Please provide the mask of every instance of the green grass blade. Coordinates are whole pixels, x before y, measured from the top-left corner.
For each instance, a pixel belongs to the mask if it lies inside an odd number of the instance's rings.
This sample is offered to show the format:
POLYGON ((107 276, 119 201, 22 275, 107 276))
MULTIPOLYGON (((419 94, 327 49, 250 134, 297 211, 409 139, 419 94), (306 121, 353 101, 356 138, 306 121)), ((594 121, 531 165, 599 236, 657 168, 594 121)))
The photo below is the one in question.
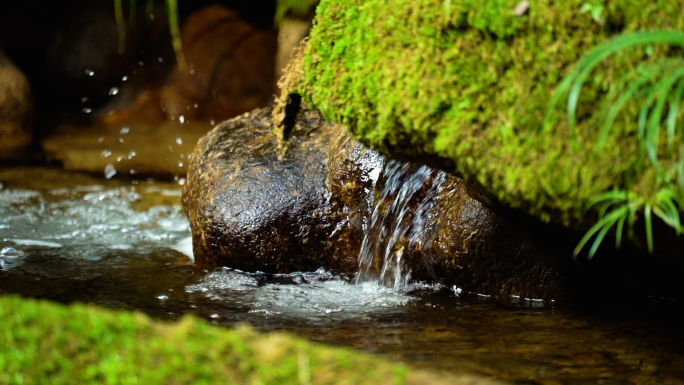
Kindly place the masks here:
POLYGON ((684 144, 680 145, 679 156, 678 162, 676 166, 677 175, 677 179, 679 190, 680 192, 684 192, 684 144))
POLYGON ((624 224, 629 214, 629 213, 628 209, 625 214, 618 219, 616 229, 616 241, 615 246, 618 250, 621 246, 622 236, 624 224))
MULTIPOLYGON (((666 59, 649 67, 637 78, 629 83, 629 85, 623 92, 619 92, 621 86, 616 87, 616 93, 620 96, 616 98, 607 97, 608 103, 607 112, 601 129, 596 144, 597 151, 602 151, 609 132, 623 106, 631 99, 640 93, 643 86, 654 78, 660 75, 675 63, 680 63, 682 59, 666 59)), ((633 75, 631 72, 621 78, 620 83, 629 81, 625 80, 633 75)))
POLYGON ((673 145, 677 118, 679 106, 682 102, 682 98, 684 95, 684 79, 680 79, 676 88, 672 95, 667 120, 667 131, 668 145, 671 146, 673 145))
POLYGON ((649 116, 647 124, 646 145, 652 162, 657 168, 657 154, 659 138, 659 133, 664 110, 670 94, 671 89, 684 74, 684 71, 681 69, 674 71, 670 75, 665 77, 653 85, 653 90, 652 94, 655 104, 649 116))
POLYGON ((638 205, 636 204, 631 204, 629 210, 629 215, 627 216, 628 220, 628 237, 631 239, 635 238, 634 237, 634 228, 636 216, 636 213, 638 209, 638 205))
POLYGON ((624 205, 615 209, 605 216, 600 218, 585 234, 580 241, 574 250, 572 255, 577 256, 585 245, 591 238, 595 234, 603 228, 607 226, 608 230, 618 220, 620 216, 625 215, 628 211, 628 205, 624 205))
POLYGON ((593 49, 579 61, 575 67, 561 82, 552 97, 548 106, 543 127, 546 132, 552 128, 552 121, 553 111, 564 96, 568 93, 568 99, 566 105, 570 138, 571 142, 576 146, 577 140, 575 132, 576 112, 580 91, 589 73, 605 58, 622 49, 642 44, 667 44, 684 47, 684 33, 676 31, 642 31, 638 32, 628 33, 619 35, 601 44, 593 49))
POLYGON ((619 220, 619 217, 603 226, 596 237, 589 251, 588 255, 588 259, 591 260, 594 256, 597 250, 604 238, 607 233, 610 229, 615 223, 615 221, 619 220))
POLYGON ((653 252, 653 244, 652 221, 652 213, 651 215, 652 208, 650 203, 647 203, 644 208, 645 230, 646 231, 647 247, 650 254, 654 253, 653 252))
POLYGON ((179 69, 184 70, 187 68, 183 51, 178 17, 177 0, 165 0, 172 43, 176 57, 179 69))
POLYGON ((123 13, 122 0, 114 0, 114 8, 115 18, 118 30, 119 41, 118 44, 118 53, 121 54, 125 51, 126 31, 125 21, 124 20, 123 13))

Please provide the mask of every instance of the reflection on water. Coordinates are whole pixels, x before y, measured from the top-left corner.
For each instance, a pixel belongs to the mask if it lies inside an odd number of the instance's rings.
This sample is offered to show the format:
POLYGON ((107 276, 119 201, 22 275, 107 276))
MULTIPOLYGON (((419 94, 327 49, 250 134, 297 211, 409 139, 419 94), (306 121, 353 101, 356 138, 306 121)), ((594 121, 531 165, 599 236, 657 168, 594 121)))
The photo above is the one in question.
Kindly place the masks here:
POLYGON ((312 340, 357 348, 427 368, 482 374, 521 383, 684 383, 684 336, 678 303, 654 301, 631 307, 618 307, 607 304, 581 309, 566 309, 513 297, 502 299, 473 295, 437 285, 414 284, 399 293, 374 283, 352 284, 353 277, 338 276, 324 270, 286 274, 246 273, 224 267, 210 271, 195 269, 188 258, 189 228, 180 207, 180 186, 172 183, 103 180, 46 169, 0 170, 0 293, 13 293, 67 303, 78 301, 116 309, 139 310, 161 319, 175 319, 186 313, 193 313, 223 327, 246 321, 259 329, 287 331, 312 340))

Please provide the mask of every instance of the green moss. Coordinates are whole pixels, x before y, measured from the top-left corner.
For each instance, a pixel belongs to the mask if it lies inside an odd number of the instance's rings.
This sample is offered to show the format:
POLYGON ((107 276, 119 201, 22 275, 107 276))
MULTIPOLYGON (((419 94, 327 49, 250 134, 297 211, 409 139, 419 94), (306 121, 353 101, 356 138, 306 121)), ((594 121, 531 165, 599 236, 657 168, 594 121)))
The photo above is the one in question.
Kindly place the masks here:
POLYGON ((287 17, 296 18, 307 19, 313 16, 315 9, 319 2, 319 0, 278 0, 276 4, 276 9, 275 22, 278 26, 282 20, 287 17))
MULTIPOLYGON (((424 376, 425 374, 348 349, 328 347, 281 334, 260 334, 247 327, 228 330, 209 325, 205 322, 189 316, 176 323, 164 323, 153 321, 144 315, 109 311, 82 305, 65 306, 15 297, 0 297, 0 384, 233 384, 237 383, 248 384, 398 384, 410 381, 412 375, 424 376)), ((430 376, 431 381, 446 383, 454 378, 430 376)))
MULTIPOLYGON (((599 43, 620 32, 647 29, 684 29, 683 1, 662 0, 647 2, 634 0, 612 1, 531 1, 525 15, 513 15, 518 0, 477 1, 473 0, 322 0, 303 60, 304 79, 289 91, 302 93, 306 102, 319 109, 325 117, 342 123, 367 145, 388 154, 419 160, 441 158, 456 164, 456 171, 503 203, 526 211, 542 220, 586 228, 594 218, 583 219, 586 204, 599 193, 617 188, 633 191, 645 201, 654 196, 661 183, 649 165, 637 165, 636 119, 638 112, 636 104, 627 105, 601 152, 593 151, 599 106, 623 72, 637 68, 641 63, 680 53, 667 47, 643 48, 620 53, 600 67, 584 86, 578 109, 578 148, 571 147, 562 105, 553 113, 555 125, 543 132, 543 120, 554 89, 580 58, 599 43)), ((671 154, 663 150, 665 161, 674 161, 671 154)))

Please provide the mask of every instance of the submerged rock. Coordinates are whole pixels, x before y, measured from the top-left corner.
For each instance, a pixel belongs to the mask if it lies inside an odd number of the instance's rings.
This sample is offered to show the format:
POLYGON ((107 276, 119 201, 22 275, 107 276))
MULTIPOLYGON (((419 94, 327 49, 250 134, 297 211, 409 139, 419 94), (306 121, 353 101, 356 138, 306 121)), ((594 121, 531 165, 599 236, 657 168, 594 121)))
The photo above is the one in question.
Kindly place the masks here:
POLYGON ((322 267, 340 273, 359 273, 363 279, 380 279, 390 285, 409 276, 422 280, 439 281, 465 290, 494 295, 515 294, 533 298, 563 298, 569 293, 573 271, 535 231, 500 217, 474 198, 463 181, 454 176, 432 168, 394 161, 388 162, 379 154, 364 147, 348 135, 342 126, 323 121, 318 113, 309 110, 301 113, 290 136, 288 148, 281 161, 269 109, 261 109, 222 123, 200 140, 192 155, 183 196, 183 203, 191 221, 195 261, 201 267, 226 266, 249 271, 284 272, 312 270, 322 267))
POLYGON ((33 112, 33 105, 29 83, 24 75, 4 54, 0 48, 0 160, 20 156, 22 151, 31 143, 32 129, 31 125, 33 112))

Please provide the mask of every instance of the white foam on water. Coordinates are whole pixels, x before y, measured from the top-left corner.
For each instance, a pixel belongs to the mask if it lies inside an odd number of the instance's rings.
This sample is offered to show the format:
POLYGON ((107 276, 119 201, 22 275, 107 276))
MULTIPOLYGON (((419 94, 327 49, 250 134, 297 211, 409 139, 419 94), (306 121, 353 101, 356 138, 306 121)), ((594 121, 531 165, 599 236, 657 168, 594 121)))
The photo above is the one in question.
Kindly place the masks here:
POLYGON ((7 245, 0 243, 0 248, 11 245, 29 247, 66 248, 71 257, 93 259, 92 255, 101 255, 103 247, 113 250, 132 250, 144 252, 163 249, 176 250, 188 256, 190 231, 189 222, 178 207, 162 206, 155 206, 145 210, 137 210, 133 205, 142 199, 142 195, 137 191, 135 186, 111 188, 95 185, 63 189, 52 189, 44 196, 38 191, 18 189, 0 189, 0 237, 7 245))
POLYGON ((212 300, 223 303, 239 299, 241 304, 249 307, 249 312, 270 316, 276 315, 296 317, 308 317, 333 316, 342 318, 401 308, 418 299, 408 294, 398 292, 391 288, 383 286, 375 282, 352 283, 343 277, 336 276, 323 269, 308 273, 274 274, 276 275, 244 273, 229 268, 207 274, 199 283, 185 287, 188 293, 196 293, 212 300), (234 293, 240 293, 239 297, 234 293))
POLYGON ((194 257, 192 243, 192 237, 187 237, 182 239, 181 239, 175 244, 171 247, 173 249, 180 252, 189 257, 189 258, 193 263, 194 261, 194 257))
POLYGON ((37 240, 33 239, 4 239, 17 245, 29 246, 33 246, 53 248, 60 248, 64 245, 56 242, 37 240))

